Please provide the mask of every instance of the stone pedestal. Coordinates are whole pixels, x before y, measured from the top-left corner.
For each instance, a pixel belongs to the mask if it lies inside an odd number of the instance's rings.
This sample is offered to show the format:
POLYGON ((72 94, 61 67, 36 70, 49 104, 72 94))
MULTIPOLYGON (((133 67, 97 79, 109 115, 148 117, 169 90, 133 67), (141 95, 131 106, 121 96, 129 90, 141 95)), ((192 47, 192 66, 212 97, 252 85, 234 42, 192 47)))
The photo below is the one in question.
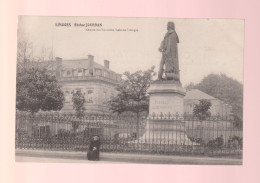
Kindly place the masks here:
POLYGON ((185 89, 181 85, 181 83, 173 80, 162 80, 164 81, 157 80, 152 83, 148 91, 149 95, 150 95, 149 118, 147 119, 146 130, 142 137, 141 136, 138 140, 139 143, 153 144, 176 145, 191 145, 192 143, 188 138, 185 132, 185 126, 183 121, 181 117, 183 114, 184 107, 183 106, 183 99, 185 95, 185 89))
POLYGON ((155 116, 163 114, 163 115, 167 114, 176 115, 178 112, 178 116, 183 114, 183 99, 186 93, 184 88, 182 87, 180 82, 177 82, 173 80, 167 80, 163 81, 157 80, 152 83, 148 91, 150 98, 149 114, 151 115, 155 115, 155 116))

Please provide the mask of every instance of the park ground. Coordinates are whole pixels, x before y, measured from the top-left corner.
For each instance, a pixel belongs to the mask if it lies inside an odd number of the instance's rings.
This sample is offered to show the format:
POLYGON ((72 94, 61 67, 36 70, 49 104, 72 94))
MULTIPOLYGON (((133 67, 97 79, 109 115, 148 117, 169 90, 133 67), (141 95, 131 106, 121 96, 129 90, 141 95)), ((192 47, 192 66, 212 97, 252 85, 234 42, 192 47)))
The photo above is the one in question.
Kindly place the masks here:
POLYGON ((81 163, 102 164, 106 164, 110 163, 115 164, 129 163, 148 164, 172 164, 207 165, 242 165, 242 159, 222 157, 221 158, 211 157, 200 157, 186 156, 164 155, 155 155, 139 154, 117 153, 102 153, 101 151, 100 157, 100 161, 88 161, 86 156, 86 152, 70 152, 52 151, 30 150, 24 150, 16 149, 16 162, 31 162, 54 163, 81 163))

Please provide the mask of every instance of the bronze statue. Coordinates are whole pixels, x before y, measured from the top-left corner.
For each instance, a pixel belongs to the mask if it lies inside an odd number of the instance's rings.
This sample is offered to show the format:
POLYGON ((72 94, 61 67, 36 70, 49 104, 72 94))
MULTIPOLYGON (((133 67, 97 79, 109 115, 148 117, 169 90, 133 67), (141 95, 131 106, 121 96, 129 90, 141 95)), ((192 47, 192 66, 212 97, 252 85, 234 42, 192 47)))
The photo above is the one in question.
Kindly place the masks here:
POLYGON ((166 33, 159 49, 159 50, 162 54, 162 58, 160 64, 159 72, 158 75, 158 79, 160 80, 164 79, 162 77, 164 71, 165 75, 165 79, 168 80, 173 80, 180 81, 179 72, 178 50, 177 44, 179 43, 179 39, 177 34, 175 31, 175 26, 173 22, 168 22, 167 27, 168 32, 166 33), (165 68, 165 73, 164 70, 164 66, 165 68))

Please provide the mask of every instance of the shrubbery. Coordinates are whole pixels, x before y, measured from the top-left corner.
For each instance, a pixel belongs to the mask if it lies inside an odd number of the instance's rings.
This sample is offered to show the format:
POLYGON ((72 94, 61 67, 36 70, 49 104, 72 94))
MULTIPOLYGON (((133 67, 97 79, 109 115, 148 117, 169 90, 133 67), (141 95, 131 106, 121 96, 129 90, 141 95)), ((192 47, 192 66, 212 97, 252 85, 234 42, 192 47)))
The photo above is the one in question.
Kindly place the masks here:
POLYGON ((207 143, 207 147, 208 147, 213 150, 214 149, 219 149, 223 148, 224 144, 224 140, 222 134, 221 136, 216 138, 216 139, 211 140, 207 143))
POLYGON ((243 138, 238 136, 234 136, 236 135, 232 136, 232 138, 230 135, 228 142, 228 147, 234 149, 239 149, 243 148, 243 138))

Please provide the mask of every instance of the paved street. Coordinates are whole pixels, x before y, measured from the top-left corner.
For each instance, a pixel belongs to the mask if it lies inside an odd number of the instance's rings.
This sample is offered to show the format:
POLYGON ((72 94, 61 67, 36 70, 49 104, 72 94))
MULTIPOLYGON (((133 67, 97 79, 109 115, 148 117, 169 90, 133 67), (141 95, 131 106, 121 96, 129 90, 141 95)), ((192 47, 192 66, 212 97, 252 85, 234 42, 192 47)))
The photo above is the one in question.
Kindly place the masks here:
POLYGON ((100 161, 88 161, 86 157, 86 152, 73 152, 51 151, 29 150, 16 150, 16 162, 44 162, 67 163, 93 163, 97 164, 108 163, 132 163, 155 164, 179 164, 202 165, 242 165, 242 160, 240 159, 229 158, 199 157, 183 156, 161 155, 134 154, 120 153, 100 153, 100 161))
POLYGON ((52 163, 80 163, 97 164, 109 164, 114 163, 119 164, 124 162, 120 162, 104 161, 89 161, 86 159, 74 159, 56 158, 51 158, 41 157, 37 157, 19 156, 19 155, 15 157, 16 162, 31 162, 52 163))

